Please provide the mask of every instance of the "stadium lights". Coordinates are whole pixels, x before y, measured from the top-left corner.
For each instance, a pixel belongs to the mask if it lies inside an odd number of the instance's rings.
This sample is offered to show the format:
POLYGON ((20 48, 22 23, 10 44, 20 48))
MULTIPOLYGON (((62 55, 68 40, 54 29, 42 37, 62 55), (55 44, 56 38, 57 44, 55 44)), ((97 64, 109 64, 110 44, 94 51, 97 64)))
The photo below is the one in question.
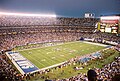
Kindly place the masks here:
POLYGON ((0 15, 10 15, 23 16, 33 16, 46 17, 56 17, 56 15, 52 14, 54 15, 46 14, 30 14, 18 13, 10 13, 4 12, 0 12, 0 15))

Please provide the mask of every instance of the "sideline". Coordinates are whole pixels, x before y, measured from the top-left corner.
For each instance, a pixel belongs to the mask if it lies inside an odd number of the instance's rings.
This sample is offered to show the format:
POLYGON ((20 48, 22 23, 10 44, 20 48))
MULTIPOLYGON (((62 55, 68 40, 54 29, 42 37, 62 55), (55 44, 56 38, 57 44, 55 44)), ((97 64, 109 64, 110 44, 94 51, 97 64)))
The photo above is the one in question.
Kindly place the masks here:
POLYGON ((46 46, 34 48, 25 49, 21 50, 17 50, 15 51, 20 51, 29 50, 42 48, 52 47, 61 45, 66 44, 74 43, 78 42, 82 42, 80 41, 75 41, 73 42, 61 43, 54 45, 50 46, 46 46))
POLYGON ((82 42, 86 43, 96 45, 106 47, 111 45, 99 44, 101 43, 96 43, 84 41, 82 42))
POLYGON ((50 69, 58 66, 63 64, 67 62, 68 61, 64 61, 64 62, 56 64, 43 68, 40 69, 40 71, 43 70, 50 69))
MULTIPOLYGON (((96 43, 84 41, 76 41, 72 42, 62 43, 56 45, 52 45, 55 46, 59 45, 57 46, 64 44, 77 43, 75 42, 86 43, 96 45, 105 47, 110 45, 107 45, 96 43)), ((34 73, 35 72, 44 70, 52 68, 63 64, 67 62, 68 61, 64 61, 64 62, 52 65, 53 66, 50 66, 43 68, 40 69, 40 68, 37 70, 29 73, 34 73)), ((95 52, 88 54, 87 54, 79 58, 82 58, 89 55, 93 54, 95 52)), ((47 46, 43 47, 38 47, 41 48, 52 47, 50 46, 47 46)), ((19 71, 22 71, 20 70, 22 69, 18 68, 19 71)), ((39 49, 37 48, 31 48, 34 49, 39 49)), ((24 49, 27 50, 32 50, 30 49, 24 49)), ((23 74, 24 74, 24 72, 20 72, 23 74)), ((24 51, 23 49, 22 51, 24 51)), ((101 51, 100 49, 99 51, 101 51)), ((98 51, 97 50, 97 52, 98 52, 98 51)), ((27 60, 28 60, 28 59, 27 58, 27 60)))

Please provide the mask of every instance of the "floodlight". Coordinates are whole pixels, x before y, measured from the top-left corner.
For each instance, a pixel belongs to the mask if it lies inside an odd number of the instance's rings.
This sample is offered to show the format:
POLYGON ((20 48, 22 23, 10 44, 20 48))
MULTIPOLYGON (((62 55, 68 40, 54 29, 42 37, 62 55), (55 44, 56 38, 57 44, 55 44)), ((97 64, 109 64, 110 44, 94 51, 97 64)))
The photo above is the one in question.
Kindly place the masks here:
POLYGON ((22 16, 33 16, 46 17, 56 17, 56 15, 54 14, 31 14, 19 13, 10 13, 4 12, 0 12, 0 15, 9 15, 22 16))

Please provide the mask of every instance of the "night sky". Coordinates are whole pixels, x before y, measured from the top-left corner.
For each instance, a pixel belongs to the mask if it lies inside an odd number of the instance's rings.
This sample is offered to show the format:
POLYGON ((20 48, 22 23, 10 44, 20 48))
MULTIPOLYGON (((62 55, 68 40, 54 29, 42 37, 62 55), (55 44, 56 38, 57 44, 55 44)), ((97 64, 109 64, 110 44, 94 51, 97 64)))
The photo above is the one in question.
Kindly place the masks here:
POLYGON ((16 12, 21 13, 27 13, 42 14, 40 13, 45 14, 43 13, 48 14, 56 14, 57 16, 68 17, 83 17, 85 12, 95 13, 96 17, 99 17, 101 15, 118 14, 120 14, 120 0, 0 0, 0 12, 7 12, 18 13, 16 12))

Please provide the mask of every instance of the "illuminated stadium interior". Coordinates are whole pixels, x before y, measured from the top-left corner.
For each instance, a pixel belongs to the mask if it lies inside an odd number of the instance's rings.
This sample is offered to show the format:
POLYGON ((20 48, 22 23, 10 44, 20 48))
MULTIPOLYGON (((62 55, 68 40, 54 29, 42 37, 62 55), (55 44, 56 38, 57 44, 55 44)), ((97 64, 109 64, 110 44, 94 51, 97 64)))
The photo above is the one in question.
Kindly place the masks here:
POLYGON ((81 18, 61 17, 57 17, 54 13, 53 15, 37 14, 12 13, 0 12, 0 61, 1 65, 0 69, 0 76, 1 74, 0 80, 7 81, 46 81, 44 80, 53 81, 88 81, 87 74, 88 70, 93 69, 98 75, 97 80, 101 80, 102 78, 102 81, 108 80, 112 80, 114 75, 119 76, 119 71, 120 65, 119 67, 120 57, 120 35, 119 37, 120 31, 120 17, 118 16, 101 17, 101 21, 99 18, 81 18), (115 20, 115 24, 114 21, 113 21, 111 25, 111 22, 113 20, 115 20), (96 25, 97 23, 97 28, 95 27, 96 25), (116 21, 117 18, 117 23, 116 21))

